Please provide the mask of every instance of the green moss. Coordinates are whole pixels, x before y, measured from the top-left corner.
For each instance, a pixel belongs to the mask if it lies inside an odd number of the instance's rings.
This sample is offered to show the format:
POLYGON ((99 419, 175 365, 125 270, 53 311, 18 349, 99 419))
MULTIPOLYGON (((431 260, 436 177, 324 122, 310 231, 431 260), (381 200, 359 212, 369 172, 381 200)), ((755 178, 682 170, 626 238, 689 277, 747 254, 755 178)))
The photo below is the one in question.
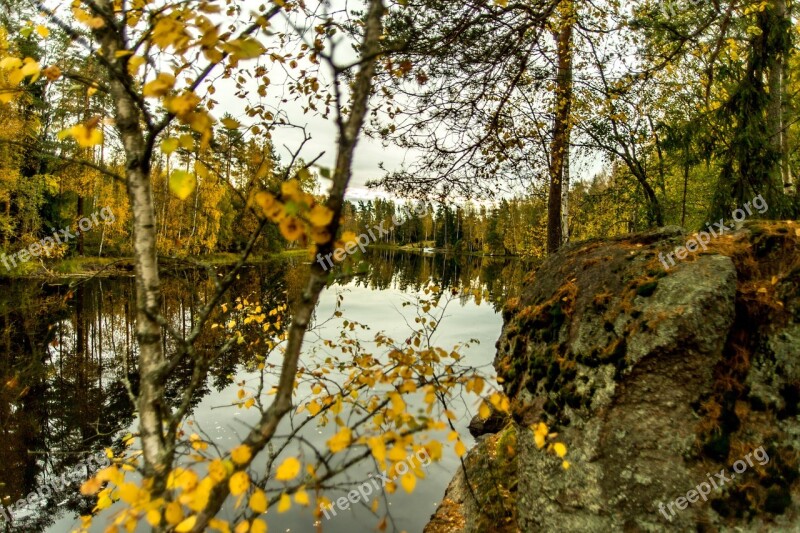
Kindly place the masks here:
POLYGON ((515 426, 513 424, 508 426, 500 433, 496 446, 497 455, 499 460, 506 461, 515 457, 516 453, 512 455, 509 454, 509 450, 516 450, 517 444, 517 435, 515 426))
POLYGON ((764 511, 776 515, 784 513, 787 508, 791 505, 792 498, 789 489, 784 487, 774 487, 768 491, 763 507, 764 511))
POLYGON ((717 430, 710 433, 703 445, 703 452, 708 456, 720 462, 726 460, 730 451, 730 435, 722 430, 717 430))
POLYGON ((554 417, 558 414, 559 408, 557 402, 552 399, 548 399, 544 406, 544 411, 550 415, 554 417))
POLYGON ((550 319, 548 329, 542 335, 542 340, 547 343, 554 342, 558 339, 559 332, 566 319, 566 315, 563 311, 560 300, 550 308, 548 314, 550 319))
POLYGON ((654 281, 646 283, 639 286, 636 291, 638 296, 646 297, 650 297, 655 291, 658 285, 658 281, 654 281))

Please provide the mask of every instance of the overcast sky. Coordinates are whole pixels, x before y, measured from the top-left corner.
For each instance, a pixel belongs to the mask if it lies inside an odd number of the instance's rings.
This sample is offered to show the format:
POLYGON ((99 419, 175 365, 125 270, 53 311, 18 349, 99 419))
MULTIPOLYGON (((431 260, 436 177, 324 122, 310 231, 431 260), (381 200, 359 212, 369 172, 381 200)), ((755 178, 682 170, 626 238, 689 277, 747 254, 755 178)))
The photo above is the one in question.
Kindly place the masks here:
MULTIPOLYGON (((262 57, 260 64, 268 68, 271 82, 266 103, 277 104, 282 97, 287 97, 289 102, 280 102, 280 107, 295 125, 304 126, 312 138, 305 146, 301 155, 305 161, 314 160, 320 153, 326 152, 317 164, 330 168, 334 166, 337 132, 333 117, 326 119, 314 112, 304 113, 303 100, 297 101, 284 94, 286 73, 281 66, 262 57)), ((383 190, 367 189, 366 182, 384 175, 379 166, 382 162, 387 171, 399 170, 404 160, 411 161, 419 153, 409 152, 394 145, 384 146, 381 141, 371 139, 362 133, 355 154, 352 180, 346 196, 352 200, 392 197, 383 190)), ((302 133, 297 128, 279 128, 273 135, 273 141, 276 149, 286 162, 290 154, 302 141, 302 133)), ((573 157, 573 181, 592 176, 599 172, 604 165, 601 157, 597 155, 590 157, 573 157)), ((215 110, 220 115, 226 111, 238 118, 244 124, 248 124, 243 101, 231 97, 215 110)), ((354 62, 357 58, 349 42, 345 42, 341 33, 336 38, 338 42, 335 53, 336 60, 340 65, 354 62)), ((283 13, 272 20, 272 27, 280 31, 291 31, 283 13)), ((320 73, 320 82, 323 87, 334 78, 324 63, 320 73)), ((286 50, 262 35, 258 38, 267 46, 274 45, 271 51, 286 50)), ((217 91, 217 98, 222 94, 234 94, 234 90, 228 91, 217 91)), ((333 5, 347 4, 342 0, 334 0, 333 5)), ((473 201, 482 202, 479 197, 473 201)), ((330 53, 330 48, 326 48, 326 52, 330 53)), ((313 0, 306 5, 313 5, 313 0)))
MULTIPOLYGON (((337 130, 332 114, 328 120, 313 112, 304 113, 303 106, 304 100, 296 101, 284 94, 284 87, 287 77, 282 67, 266 58, 251 62, 253 69, 259 64, 267 68, 271 83, 264 104, 280 108, 296 126, 303 126, 312 138, 304 147, 301 156, 305 161, 314 160, 321 152, 326 154, 317 162, 320 166, 332 168, 335 162, 337 130), (279 102, 282 97, 289 98, 288 102, 279 102)), ((352 178, 347 197, 353 200, 381 197, 386 198, 391 197, 385 191, 367 189, 366 182, 383 174, 379 166, 382 162, 388 171, 399 169, 406 155, 406 151, 393 145, 383 146, 382 142, 373 140, 362 134, 356 149, 352 178)), ((212 111, 218 119, 225 113, 230 113, 247 127, 253 123, 244 113, 246 101, 231 96, 236 92, 230 79, 215 83, 218 90, 214 96, 221 104, 212 111)), ((284 163, 289 160, 290 154, 302 143, 303 135, 297 128, 277 128, 273 134, 273 142, 284 163)), ((336 57, 339 65, 355 61, 356 57, 349 43, 340 40, 336 48, 336 57)), ((283 13, 272 19, 272 27, 284 31, 290 30, 283 13)), ((331 82, 333 76, 323 63, 320 79, 321 86, 331 82)), ((271 43, 263 34, 257 38, 272 51, 277 51, 277 43, 271 43)), ((254 83, 252 94, 256 94, 256 87, 254 83)), ((251 104, 260 102, 254 99, 251 104)), ((333 2, 341 5, 345 2, 333 2)), ((246 63, 242 63, 246 67, 250 66, 246 63)), ((292 73, 297 74, 297 69, 292 73)))

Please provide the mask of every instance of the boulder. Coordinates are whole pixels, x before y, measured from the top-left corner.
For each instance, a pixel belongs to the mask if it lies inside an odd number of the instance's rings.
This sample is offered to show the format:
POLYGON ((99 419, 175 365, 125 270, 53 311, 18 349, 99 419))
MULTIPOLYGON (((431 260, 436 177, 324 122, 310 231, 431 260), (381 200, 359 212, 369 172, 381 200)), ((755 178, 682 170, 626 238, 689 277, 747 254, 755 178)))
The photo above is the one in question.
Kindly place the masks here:
POLYGON ((434 517, 426 531, 494 531, 492 523, 520 531, 793 531, 800 531, 800 481, 797 476, 800 439, 800 225, 789 223, 752 223, 716 239, 708 247, 665 269, 664 256, 690 239, 678 228, 573 245, 550 257, 527 281, 520 297, 507 303, 503 327, 494 364, 512 404, 512 420, 500 434, 484 439, 466 455, 467 468, 451 483, 448 515, 461 519, 461 529, 449 528, 434 517), (543 421, 567 448, 568 465, 550 451, 536 447, 532 426, 543 421), (485 459, 488 447, 513 429, 514 449, 485 459), (497 471, 508 471, 509 486, 502 496, 484 489, 497 471))

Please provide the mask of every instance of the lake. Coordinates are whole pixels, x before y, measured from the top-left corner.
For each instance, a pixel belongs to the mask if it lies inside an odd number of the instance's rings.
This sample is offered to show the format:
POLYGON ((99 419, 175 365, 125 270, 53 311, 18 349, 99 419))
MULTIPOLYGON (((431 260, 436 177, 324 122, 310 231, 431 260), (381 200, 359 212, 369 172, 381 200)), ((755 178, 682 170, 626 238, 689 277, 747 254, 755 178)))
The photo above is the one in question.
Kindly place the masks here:
MULTIPOLYGON (((76 472, 87 454, 96 454, 109 447, 120 452, 124 435, 138 430, 136 415, 127 392, 126 381, 135 389, 137 385, 132 278, 97 278, 73 284, 27 280, 3 281, 0 293, 0 340, 5 356, 0 363, 0 456, 5 467, 0 473, 0 494, 6 507, 65 473, 76 472)), ((380 332, 401 341, 409 336, 416 308, 407 304, 432 283, 452 294, 432 343, 447 350, 474 339, 462 352, 464 366, 480 368, 493 378, 492 362, 502 323, 500 312, 507 298, 515 295, 529 267, 519 260, 490 258, 450 257, 381 250, 368 252, 361 274, 341 277, 324 292, 316 311, 315 327, 306 337, 301 365, 313 368, 315 358, 327 356, 323 339, 337 338, 343 327, 334 317, 338 297, 346 320, 370 326, 353 332, 364 349, 374 348, 374 334, 380 332)), ((193 400, 190 431, 200 433, 221 450, 229 450, 257 418, 257 411, 236 404, 239 389, 253 390, 261 376, 259 354, 236 346, 214 362, 206 384, 193 400)), ((450 446, 442 460, 427 467, 414 492, 379 496, 378 516, 370 512, 371 499, 322 521, 321 530, 335 532, 374 529, 389 506, 388 530, 420 532, 433 513, 459 463, 450 446)), ((245 268, 230 292, 230 306, 239 298, 268 309, 288 307, 303 288, 308 270, 304 260, 290 257, 245 268)), ((89 513, 93 503, 79 495, 80 474, 46 500, 15 510, 13 531, 69 532, 80 523, 78 516, 89 513)), ((166 270, 163 279, 163 314, 177 331, 188 332, 200 307, 213 292, 213 285, 202 269, 166 270)), ((311 531, 317 524, 309 509, 296 506, 281 515, 271 509, 265 517, 271 531, 311 531)), ((453 422, 468 447, 473 442, 466 425, 477 410, 478 396, 464 393, 452 398, 453 422)), ((375 464, 361 463, 338 478, 325 495, 334 500, 378 472, 375 464)), ((297 432, 306 442, 287 447, 288 455, 311 454, 313 445, 327 441, 333 430, 309 424, 297 432)), ((196 346, 201 353, 222 346, 225 327, 203 333, 196 346)), ((283 421, 279 434, 292 432, 308 415, 300 412, 283 421)), ((169 385, 174 398, 192 376, 188 368, 169 385)), ((109 522, 102 515, 96 519, 92 531, 102 531, 109 522)), ((233 506, 227 506, 223 517, 239 516, 233 506)), ((309 393, 300 383, 297 404, 309 393)), ((173 347, 165 340, 167 352, 173 347)))

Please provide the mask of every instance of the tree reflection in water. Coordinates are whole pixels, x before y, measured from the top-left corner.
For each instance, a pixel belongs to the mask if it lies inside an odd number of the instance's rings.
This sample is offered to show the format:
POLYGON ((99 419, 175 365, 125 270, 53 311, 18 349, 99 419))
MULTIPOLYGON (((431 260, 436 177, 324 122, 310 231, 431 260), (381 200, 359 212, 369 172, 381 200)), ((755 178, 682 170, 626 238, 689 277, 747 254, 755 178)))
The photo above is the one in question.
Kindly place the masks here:
MULTIPOLYGON (((4 467, 0 472, 0 496, 5 507, 14 505, 51 479, 79 464, 86 455, 110 448, 120 451, 122 438, 136 419, 126 387, 137 388, 134 306, 134 278, 97 278, 74 283, 44 283, 40 280, 18 280, 4 282, 0 291, 0 342, 6 355, 0 362, 0 458, 4 467)), ((419 291, 432 282, 444 288, 473 288, 460 298, 487 302, 498 313, 508 297, 514 296, 530 266, 511 259, 433 256, 389 250, 375 250, 351 270, 362 273, 338 278, 335 283, 379 291, 391 288, 409 292, 419 291)), ((299 259, 281 259, 250 267, 239 278, 228 296, 231 303, 241 296, 270 310, 291 302, 305 286, 306 266, 299 259)), ((162 313, 176 331, 186 333, 191 329, 195 315, 213 292, 213 283, 205 271, 194 269, 171 270, 164 275, 162 313)), ((62 513, 85 514, 91 511, 91 500, 80 497, 76 480, 69 488, 28 505, 29 512, 15 514, 14 531, 42 531, 62 513)), ((214 362, 208 380, 195 399, 195 405, 211 390, 221 390, 233 383, 238 368, 256 365, 255 354, 236 346, 214 362)), ((206 330, 195 345, 199 353, 212 352, 224 344, 224 328, 206 330)), ((177 401, 178 393, 191 378, 192 364, 186 364, 169 385, 168 400, 177 401)), ((257 328, 258 323, 239 326, 257 328)))

